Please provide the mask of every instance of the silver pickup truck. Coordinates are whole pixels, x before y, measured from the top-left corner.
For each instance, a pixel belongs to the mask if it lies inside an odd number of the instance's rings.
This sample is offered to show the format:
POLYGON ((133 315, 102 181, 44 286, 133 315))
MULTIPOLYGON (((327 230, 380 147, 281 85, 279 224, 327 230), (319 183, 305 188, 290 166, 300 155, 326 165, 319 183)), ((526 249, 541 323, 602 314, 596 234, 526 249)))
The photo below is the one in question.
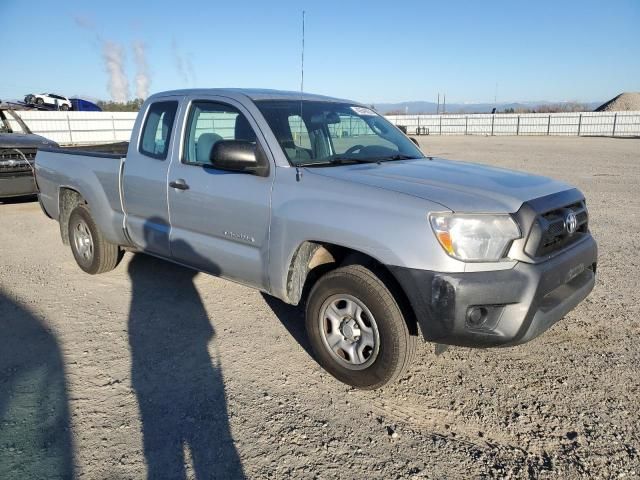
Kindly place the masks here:
POLYGON ((345 100, 307 94, 262 90, 207 89, 171 91, 154 95, 145 102, 136 121, 126 156, 40 149, 35 161, 40 202, 46 214, 59 222, 63 242, 69 245, 79 266, 91 275, 115 269, 125 250, 140 251, 259 289, 288 303, 306 305, 306 330, 317 361, 340 381, 361 388, 377 388, 399 377, 411 362, 418 337, 437 344, 476 347, 509 346, 527 342, 545 331, 585 298, 594 286, 597 256, 584 197, 576 188, 547 178, 490 167, 425 156, 409 137, 366 106, 345 100))

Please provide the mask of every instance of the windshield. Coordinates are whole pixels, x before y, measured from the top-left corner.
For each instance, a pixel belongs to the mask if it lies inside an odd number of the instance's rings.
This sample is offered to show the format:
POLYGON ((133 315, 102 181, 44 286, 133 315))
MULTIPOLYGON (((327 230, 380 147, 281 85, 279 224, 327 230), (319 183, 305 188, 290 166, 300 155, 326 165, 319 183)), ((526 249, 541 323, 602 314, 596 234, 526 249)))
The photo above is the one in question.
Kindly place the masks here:
POLYGON ((369 108, 349 104, 318 101, 298 101, 294 100, 280 101, 256 101, 258 107, 265 118, 291 164, 299 166, 321 166, 350 163, 387 161, 420 158, 424 156, 411 140, 385 119, 369 108))

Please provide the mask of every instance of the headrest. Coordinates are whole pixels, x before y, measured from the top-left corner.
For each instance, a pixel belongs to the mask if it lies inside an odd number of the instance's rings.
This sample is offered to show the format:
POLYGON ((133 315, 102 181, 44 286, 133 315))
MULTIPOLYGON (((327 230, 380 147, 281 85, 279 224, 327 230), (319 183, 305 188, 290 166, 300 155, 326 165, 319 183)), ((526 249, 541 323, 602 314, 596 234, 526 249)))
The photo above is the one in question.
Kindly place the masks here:
POLYGON ((213 133, 202 133, 198 138, 197 142, 196 161, 199 163, 210 163, 210 157, 213 146, 219 141, 223 139, 220 135, 213 133))

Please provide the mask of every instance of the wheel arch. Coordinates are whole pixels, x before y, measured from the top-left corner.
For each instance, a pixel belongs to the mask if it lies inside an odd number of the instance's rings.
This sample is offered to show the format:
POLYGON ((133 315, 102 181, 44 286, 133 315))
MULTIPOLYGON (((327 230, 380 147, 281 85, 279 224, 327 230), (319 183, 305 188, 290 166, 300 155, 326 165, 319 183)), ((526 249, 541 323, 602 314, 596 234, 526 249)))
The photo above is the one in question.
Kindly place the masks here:
POLYGON ((59 205, 59 214, 58 219, 61 236, 63 243, 68 246, 70 243, 68 229, 69 219, 72 211, 79 205, 88 205, 87 201, 84 198, 77 190, 67 187, 60 187, 58 199, 59 205))
POLYGON ((411 334, 418 335, 418 323, 408 298, 400 284, 390 270, 382 262, 368 254, 352 248, 332 243, 319 241, 308 240, 301 243, 293 255, 288 269, 286 285, 287 302, 296 305, 307 300, 306 297, 318 279, 324 274, 341 266, 356 264, 362 265, 368 268, 380 278, 396 300, 403 313, 411 334))

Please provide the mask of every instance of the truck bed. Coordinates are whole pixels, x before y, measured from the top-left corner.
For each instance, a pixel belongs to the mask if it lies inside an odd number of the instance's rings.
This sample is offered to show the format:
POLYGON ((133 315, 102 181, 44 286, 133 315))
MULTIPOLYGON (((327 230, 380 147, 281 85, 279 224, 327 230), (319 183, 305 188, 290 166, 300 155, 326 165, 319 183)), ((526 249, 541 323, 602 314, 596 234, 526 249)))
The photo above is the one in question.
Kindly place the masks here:
POLYGON ((110 241, 120 244, 126 243, 122 226, 124 217, 120 185, 121 173, 125 158, 124 154, 90 151, 73 148, 39 149, 35 161, 36 178, 39 189, 39 196, 42 207, 50 217, 58 220, 60 215, 60 199, 64 191, 69 190, 75 191, 85 199, 91 210, 94 218, 103 233, 110 241))

